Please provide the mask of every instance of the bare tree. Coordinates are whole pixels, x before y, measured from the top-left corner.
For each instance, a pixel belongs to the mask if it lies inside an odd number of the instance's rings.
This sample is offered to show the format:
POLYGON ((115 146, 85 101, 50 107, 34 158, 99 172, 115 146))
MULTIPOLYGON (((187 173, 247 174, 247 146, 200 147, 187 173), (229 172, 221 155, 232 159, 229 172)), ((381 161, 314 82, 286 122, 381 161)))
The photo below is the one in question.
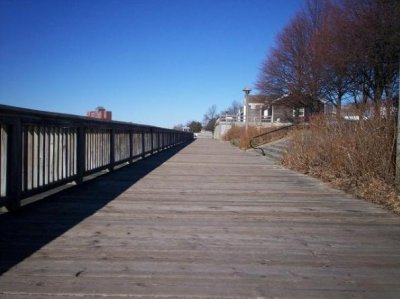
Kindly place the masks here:
POLYGON ((314 52, 314 60, 320 71, 320 93, 322 98, 330 102, 336 109, 336 115, 339 120, 341 116, 341 109, 343 101, 350 92, 352 87, 351 70, 352 58, 349 53, 353 43, 348 39, 344 38, 346 29, 345 22, 342 9, 337 5, 326 1, 323 14, 324 18, 320 24, 319 29, 315 32, 312 40, 314 52))
POLYGON ((320 97, 320 81, 321 83, 319 64, 316 63, 313 39, 314 33, 319 25, 319 21, 317 21, 320 17, 314 14, 320 13, 320 9, 300 11, 283 30, 278 36, 277 41, 277 46, 272 50, 270 55, 263 64, 257 85, 257 88, 263 93, 270 96, 279 96, 286 95, 286 102, 292 106, 307 107, 314 111, 318 109, 318 101, 320 97))
POLYGON ((233 101, 230 106, 226 109, 226 113, 232 115, 236 115, 238 113, 242 106, 238 101, 233 101))
POLYGON ((347 28, 345 38, 352 40, 353 45, 350 50, 352 57, 352 67, 353 83, 356 89, 358 87, 361 99, 365 101, 369 99, 375 104, 377 114, 382 100, 393 98, 393 93, 398 89, 399 67, 400 39, 400 2, 396 0, 362 0, 356 1, 344 0, 343 9, 347 28))
POLYGON ((183 124, 180 123, 180 124, 175 125, 173 128, 174 130, 183 131, 183 126, 184 128, 183 124))
POLYGON ((218 118, 217 109, 216 105, 212 105, 212 106, 208 108, 207 112, 204 114, 203 119, 203 123, 206 130, 214 132, 216 121, 218 118))
POLYGON ((277 45, 272 51, 263 64, 257 85, 258 90, 270 96, 279 96, 286 95, 286 102, 292 106, 299 106, 308 107, 313 111, 318 109, 320 99, 325 99, 331 102, 336 108, 339 119, 342 103, 346 98, 353 97, 356 103, 371 101, 375 104, 376 115, 380 113, 380 105, 383 100, 392 99, 399 89, 400 17, 400 2, 396 0, 308 0, 304 9, 300 11, 282 31, 277 38, 277 45))

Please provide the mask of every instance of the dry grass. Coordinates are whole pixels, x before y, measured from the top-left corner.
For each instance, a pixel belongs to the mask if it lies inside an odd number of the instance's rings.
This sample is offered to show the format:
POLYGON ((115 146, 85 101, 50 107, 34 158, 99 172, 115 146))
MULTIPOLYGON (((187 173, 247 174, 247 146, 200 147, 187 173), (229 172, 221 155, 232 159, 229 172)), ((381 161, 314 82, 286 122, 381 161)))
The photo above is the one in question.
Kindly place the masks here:
POLYGON ((308 130, 298 130, 293 132, 293 140, 291 146, 283 156, 283 164, 295 170, 321 178, 344 190, 357 196, 380 204, 400 214, 400 200, 396 194, 394 185, 395 165, 395 116, 393 112, 391 115, 351 122, 347 121, 338 122, 323 116, 315 117, 310 121, 310 126, 308 130))
POLYGON ((232 126, 225 134, 222 140, 229 141, 233 144, 245 150, 250 148, 250 141, 253 137, 266 132, 271 131, 271 128, 261 128, 253 126, 249 126, 247 130, 243 127, 236 126, 232 126))

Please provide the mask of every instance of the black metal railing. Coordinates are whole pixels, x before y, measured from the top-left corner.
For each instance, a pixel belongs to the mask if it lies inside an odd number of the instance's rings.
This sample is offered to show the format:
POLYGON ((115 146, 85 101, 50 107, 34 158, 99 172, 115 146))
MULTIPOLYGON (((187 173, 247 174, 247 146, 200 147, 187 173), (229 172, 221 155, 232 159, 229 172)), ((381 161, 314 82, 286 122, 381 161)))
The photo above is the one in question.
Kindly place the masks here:
POLYGON ((22 199, 51 189, 73 181, 80 183, 85 176, 106 169, 113 170, 115 166, 142 158, 173 146, 192 140, 194 134, 151 126, 113 121, 106 121, 71 115, 45 112, 0 105, 0 206, 6 206, 10 208, 18 208, 22 199))

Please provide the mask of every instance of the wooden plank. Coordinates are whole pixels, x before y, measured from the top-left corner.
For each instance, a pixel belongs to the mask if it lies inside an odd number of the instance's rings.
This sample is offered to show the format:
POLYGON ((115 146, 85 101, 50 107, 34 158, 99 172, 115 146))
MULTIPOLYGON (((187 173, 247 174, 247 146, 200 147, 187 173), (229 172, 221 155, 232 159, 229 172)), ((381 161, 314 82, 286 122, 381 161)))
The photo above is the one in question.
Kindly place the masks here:
POLYGON ((333 189, 317 180, 283 168, 263 158, 247 154, 227 144, 212 140, 200 139, 186 147, 168 150, 63 192, 27 210, 19 217, 0 217, 0 268, 6 271, 0 277, 0 297, 9 298, 131 298, 214 298, 398 298, 400 285, 400 218, 370 203, 359 200, 333 189))

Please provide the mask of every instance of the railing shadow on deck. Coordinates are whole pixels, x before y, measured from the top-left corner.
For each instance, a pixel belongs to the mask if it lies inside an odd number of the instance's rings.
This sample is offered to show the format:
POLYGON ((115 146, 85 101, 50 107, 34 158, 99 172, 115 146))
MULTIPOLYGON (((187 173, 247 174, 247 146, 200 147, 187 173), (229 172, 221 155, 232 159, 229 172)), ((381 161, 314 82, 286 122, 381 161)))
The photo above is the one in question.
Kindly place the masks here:
POLYGON ((0 216, 0 276, 8 270, 38 250, 98 211, 142 178, 179 152, 191 142, 187 142, 136 162, 94 179, 67 189, 24 207, 14 213, 7 213, 0 216))

